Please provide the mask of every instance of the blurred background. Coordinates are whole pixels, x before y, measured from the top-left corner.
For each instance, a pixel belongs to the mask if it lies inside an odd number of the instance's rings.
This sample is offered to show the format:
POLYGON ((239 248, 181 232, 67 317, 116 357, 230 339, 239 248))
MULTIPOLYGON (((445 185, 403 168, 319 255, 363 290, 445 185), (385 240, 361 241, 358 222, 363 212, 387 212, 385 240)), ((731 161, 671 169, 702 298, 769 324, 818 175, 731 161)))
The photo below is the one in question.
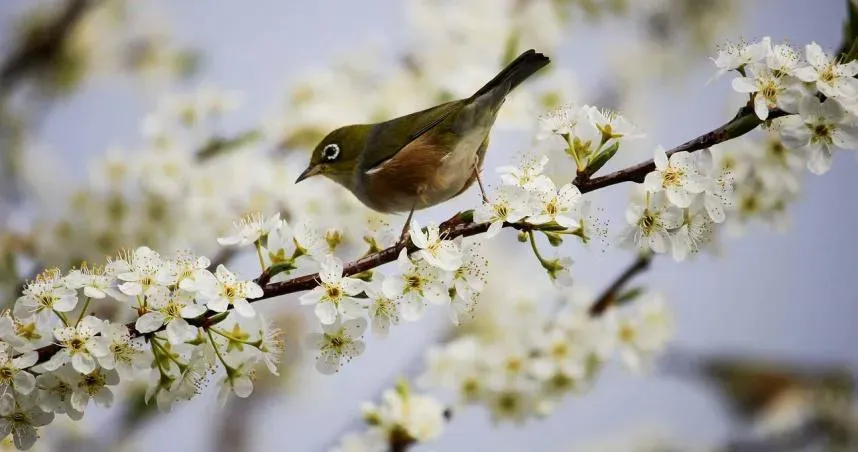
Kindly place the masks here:
MULTIPOLYGON (((254 256, 226 256, 213 241, 243 212, 281 210, 288 219, 343 229, 354 247, 368 216, 345 191, 327 181, 292 184, 317 139, 338 125, 386 118, 423 108, 447 98, 469 95, 497 70, 506 53, 533 47, 552 56, 552 70, 510 100, 494 133, 484 178, 491 185, 498 179, 492 169, 533 148, 553 153, 552 175, 570 180, 573 166, 532 138, 539 113, 572 100, 612 108, 634 121, 648 136, 623 150, 608 170, 651 158, 654 145, 672 147, 726 122, 744 102, 726 76, 706 85, 716 68, 709 59, 724 41, 768 37, 801 47, 813 40, 832 52, 841 46, 848 5, 844 0, 627 0, 480 1, 392 0, 285 2, 6 0, 0 3, 0 146, 2 150, 0 280, 4 302, 13 300, 21 280, 55 264, 67 268, 83 260, 99 262, 119 248, 145 244, 165 252, 186 245, 254 276, 254 256)), ((854 322, 858 315, 858 287, 853 280, 858 226, 858 159, 842 152, 827 175, 809 178, 788 208, 720 237, 718 253, 681 264, 660 257, 640 282, 665 294, 676 314, 677 333, 672 348, 651 376, 638 378, 608 370, 589 393, 568 399, 549 418, 495 427, 483 407, 457 411, 440 440, 426 450, 586 450, 606 439, 614 450, 635 450, 617 441, 629 436, 637 447, 661 437, 686 445, 652 450, 687 450, 731 444, 749 431, 748 411, 756 417, 770 399, 741 383, 761 379, 764 389, 826 385, 824 376, 849 383, 858 368, 854 322), (741 414, 703 374, 741 381, 728 392, 741 399, 741 414)), ((43 435, 42 450, 266 450, 327 450, 349 429, 359 428, 360 401, 373 400, 399 376, 415 377, 427 347, 457 334, 443 313, 433 313, 418 323, 394 329, 386 341, 370 339, 366 353, 333 376, 316 375, 298 342, 308 326, 294 296, 262 303, 288 332, 287 378, 260 387, 251 399, 219 407, 213 389, 167 413, 142 416, 131 387, 113 409, 90 409, 81 423, 55 423, 43 435)), ((516 296, 538 298, 552 286, 512 234, 503 234, 487 252, 494 264, 480 310, 501 310, 516 296), (529 285, 511 288, 498 283, 511 275, 529 285)), ((598 290, 627 264, 629 252, 598 244, 570 248, 576 281, 598 290)), ((592 198, 610 224, 608 242, 620 229, 630 186, 620 185, 593 193, 592 198)), ((418 213, 418 219, 440 221, 479 201, 473 190, 448 204, 418 213)))

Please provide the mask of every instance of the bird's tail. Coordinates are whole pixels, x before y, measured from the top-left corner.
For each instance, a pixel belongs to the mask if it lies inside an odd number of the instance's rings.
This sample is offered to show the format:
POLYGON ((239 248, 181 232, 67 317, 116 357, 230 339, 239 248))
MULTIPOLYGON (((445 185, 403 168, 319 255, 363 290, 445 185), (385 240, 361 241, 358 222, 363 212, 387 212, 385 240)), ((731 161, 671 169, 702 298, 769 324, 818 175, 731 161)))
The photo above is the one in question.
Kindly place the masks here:
POLYGON ((504 96, 536 72, 550 63, 550 59, 542 53, 538 53, 533 48, 524 52, 516 58, 492 79, 476 92, 472 97, 475 98, 501 87, 505 87, 504 96))

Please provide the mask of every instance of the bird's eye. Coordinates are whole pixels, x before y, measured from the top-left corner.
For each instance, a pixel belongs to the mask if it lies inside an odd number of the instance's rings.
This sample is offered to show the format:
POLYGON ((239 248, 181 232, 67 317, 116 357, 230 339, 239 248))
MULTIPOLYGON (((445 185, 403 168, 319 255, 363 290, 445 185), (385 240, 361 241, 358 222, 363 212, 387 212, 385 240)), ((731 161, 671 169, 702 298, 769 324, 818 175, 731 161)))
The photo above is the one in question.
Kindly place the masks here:
POLYGON ((322 154, 324 159, 328 161, 333 161, 338 157, 340 153, 340 149, 338 145, 333 143, 326 145, 323 149, 322 154))

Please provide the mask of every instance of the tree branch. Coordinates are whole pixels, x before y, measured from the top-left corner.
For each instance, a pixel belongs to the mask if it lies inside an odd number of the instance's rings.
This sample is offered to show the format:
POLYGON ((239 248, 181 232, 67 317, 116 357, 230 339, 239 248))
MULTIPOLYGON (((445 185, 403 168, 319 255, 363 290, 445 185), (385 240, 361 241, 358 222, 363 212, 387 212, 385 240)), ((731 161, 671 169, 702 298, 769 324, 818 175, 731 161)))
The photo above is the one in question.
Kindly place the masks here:
POLYGON ((589 315, 594 318, 602 315, 610 307, 614 304, 621 291, 628 283, 635 276, 646 271, 649 267, 652 259, 652 254, 640 254, 624 272, 609 286, 605 290, 596 300, 589 309, 589 315))
POLYGON ((87 10, 97 2, 97 0, 69 0, 62 11, 58 14, 54 20, 37 33, 33 34, 12 53, 0 67, 0 91, 4 91, 10 88, 29 72, 53 60, 61 51, 66 42, 68 36, 87 10))
MULTIPOLYGON (((668 155, 683 151, 694 152, 736 138, 749 132, 762 123, 748 106, 742 108, 732 120, 718 128, 669 150, 668 155)), ((633 166, 593 179, 578 177, 573 183, 584 193, 625 182, 642 182, 646 174, 656 168, 652 159, 633 166)), ((279 296, 314 289, 320 282, 318 273, 301 276, 283 282, 269 283, 271 275, 264 273, 255 281, 263 288, 263 295, 259 298, 249 301, 254 302, 279 296)), ((402 250, 406 249, 409 254, 416 251, 417 247, 410 243, 401 242, 390 247, 359 259, 344 266, 343 273, 345 277, 364 272, 396 260, 402 250)), ((440 224, 441 233, 447 238, 467 237, 484 233, 488 230, 489 223, 475 223, 472 219, 472 212, 461 212, 440 224)), ((599 299, 591 310, 592 315, 598 316, 609 306, 615 294, 611 293, 612 285, 603 295, 606 301, 599 299)), ((648 259, 642 262, 639 258, 626 273, 625 280, 616 285, 615 291, 622 287, 631 277, 644 270, 649 263, 648 259)), ((217 322, 213 317, 218 313, 208 311, 200 317, 189 321, 192 325, 205 328, 217 322)), ((60 349, 59 345, 51 344, 37 350, 40 363, 44 362, 60 349)), ((541 227, 518 221, 518 223, 506 223, 502 226, 522 230, 537 230, 541 227)), ((132 337, 142 336, 131 322, 126 324, 132 337)), ((773 110, 769 117, 773 119, 788 114, 780 110, 773 110)))

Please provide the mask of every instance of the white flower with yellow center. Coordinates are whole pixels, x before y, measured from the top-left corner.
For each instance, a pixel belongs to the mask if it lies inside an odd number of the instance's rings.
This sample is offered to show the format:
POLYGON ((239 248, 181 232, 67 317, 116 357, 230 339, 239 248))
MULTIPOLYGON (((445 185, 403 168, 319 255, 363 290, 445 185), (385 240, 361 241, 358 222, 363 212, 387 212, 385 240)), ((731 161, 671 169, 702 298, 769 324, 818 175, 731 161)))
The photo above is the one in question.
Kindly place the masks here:
POLYGON ((699 156, 701 168, 707 176, 703 199, 705 209, 710 218, 717 223, 721 223, 726 219, 725 208, 731 208, 735 206, 734 182, 734 176, 732 171, 724 165, 724 158, 719 149, 713 148, 700 151, 699 156))
POLYGON ((789 86, 788 81, 784 75, 777 73, 762 65, 747 67, 749 76, 735 78, 732 83, 733 89, 740 93, 753 94, 755 114, 762 120, 766 120, 771 109, 779 108, 789 111, 794 111, 797 100, 795 96, 801 92, 793 90, 788 90, 789 86))
MULTIPOLYGON (((247 300, 259 298, 263 295, 263 289, 253 281, 239 281, 236 276, 223 265, 218 265, 214 276, 207 272, 198 276, 202 279, 196 281, 199 292, 207 301, 207 307, 216 312, 225 312, 231 304, 237 313, 244 317, 255 317, 255 310, 247 300)), ((199 308, 189 308, 189 315, 191 309, 199 308)))
POLYGON ((704 191, 707 180, 700 170, 694 157, 689 152, 677 152, 668 157, 664 149, 660 146, 655 150, 654 159, 656 170, 647 174, 644 183, 645 188, 652 193, 665 192, 669 201, 678 207, 685 208, 689 206, 694 199, 695 195, 704 191))
POLYGON ((614 317, 614 324, 620 356, 625 366, 634 373, 641 373, 648 368, 654 356, 663 349, 673 335, 674 329, 673 317, 662 296, 658 294, 652 294, 647 299, 639 301, 639 305, 633 314, 614 317))
POLYGON ((15 306, 16 316, 26 317, 32 314, 39 314, 43 316, 51 316, 53 311, 63 313, 72 311, 78 303, 78 296, 76 291, 69 287, 58 269, 49 269, 39 274, 34 281, 27 283, 23 291, 23 295, 17 299, 15 306))
POLYGON ((30 397, 13 398, 11 394, 3 394, 0 399, 0 440, 11 434, 14 445, 19 450, 26 450, 32 448, 38 437, 36 427, 42 427, 52 422, 54 418, 54 413, 43 411, 36 405, 34 399, 30 397))
POLYGON ((281 221, 279 212, 267 219, 260 214, 255 212, 247 215, 237 222, 234 222, 235 234, 225 237, 221 237, 217 239, 218 243, 223 246, 246 246, 255 243, 262 237, 267 236, 272 229, 279 227, 281 221))
POLYGON ((796 76, 804 82, 815 83, 818 90, 826 96, 836 98, 853 99, 858 93, 858 79, 853 78, 858 72, 858 61, 853 60, 847 63, 842 63, 836 58, 826 53, 816 42, 806 45, 806 57, 809 65, 796 69, 796 76))
POLYGON ((108 352, 106 341, 98 335, 102 328, 102 321, 93 316, 87 316, 81 320, 77 326, 62 327, 54 329, 54 335, 61 349, 52 356, 50 360, 44 363, 43 367, 49 371, 54 371, 69 361, 77 372, 84 374, 89 374, 97 368, 96 358, 105 356, 108 352))
POLYGON ((712 59, 719 70, 707 83, 712 81, 729 71, 734 70, 742 69, 751 64, 758 63, 762 61, 766 58, 768 51, 771 47, 771 38, 765 37, 759 42, 751 44, 742 42, 740 43, 727 43, 719 49, 717 57, 712 59))
POLYGON ((363 353, 365 349, 365 345, 361 338, 367 326, 366 318, 360 317, 340 323, 338 320, 331 324, 322 324, 323 333, 308 333, 306 345, 310 348, 318 350, 319 355, 316 359, 315 368, 323 374, 332 374, 339 371, 345 361, 347 362, 363 353))
POLYGON ((128 259, 113 261, 118 266, 115 270, 119 280, 123 281, 118 288, 124 294, 133 297, 144 295, 155 286, 171 284, 174 280, 174 276, 163 272, 164 263, 159 254, 147 247, 138 247, 128 259))
POLYGON ((830 170, 831 160, 835 148, 848 149, 853 150, 858 149, 858 127, 854 118, 847 114, 839 102, 834 99, 829 98, 822 102, 814 96, 807 96, 799 103, 799 115, 792 115, 784 118, 780 121, 781 129, 781 138, 785 146, 794 149, 806 149, 809 157, 807 164, 808 169, 815 174, 822 174, 830 170))
POLYGON ((160 287, 151 291, 146 298, 146 304, 148 311, 137 319, 134 327, 141 333, 148 333, 157 331, 166 324, 166 332, 168 340, 173 344, 177 344, 194 339, 197 335, 197 328, 189 324, 186 319, 191 319, 202 315, 206 310, 206 306, 194 302, 193 294, 182 291, 171 292, 168 288, 160 287))
POLYGON ((365 283, 359 279, 343 276, 343 261, 330 254, 321 264, 321 269, 319 273, 321 284, 300 297, 300 304, 305 305, 315 305, 314 311, 320 322, 324 325, 334 324, 340 316, 344 318, 355 318, 363 315, 363 309, 353 296, 362 293, 365 283))
POLYGON ((683 261, 691 254, 696 254, 704 246, 712 240, 714 231, 713 222, 704 209, 698 208, 690 209, 686 212, 683 225, 672 235, 672 250, 673 258, 679 262, 683 261))
POLYGON ((412 243, 420 249, 414 254, 419 258, 425 260, 428 264, 446 271, 454 271, 460 267, 462 263, 462 254, 460 250, 453 241, 443 239, 440 234, 439 226, 435 224, 431 224, 427 225, 425 234, 417 221, 413 220, 410 226, 410 238, 412 243))
POLYGON ((116 369, 120 377, 124 379, 133 379, 136 371, 149 367, 150 356, 142 350, 142 339, 132 339, 128 329, 123 323, 111 323, 105 319, 101 334, 107 344, 108 354, 97 358, 100 366, 105 369, 116 369))
POLYGON ((555 189, 553 182, 549 182, 550 188, 535 198, 536 205, 534 209, 535 213, 527 218, 527 222, 533 224, 543 224, 554 222, 565 228, 570 228, 578 224, 577 219, 570 217, 575 211, 576 204, 580 201, 582 196, 578 188, 574 185, 570 183, 560 188, 559 190, 555 189))
POLYGON ((553 380, 553 386, 563 386, 560 380, 569 380, 565 382, 571 387, 576 380, 583 379, 586 375, 586 361, 589 356, 589 351, 586 347, 584 342, 574 338, 561 328, 553 328, 548 331, 537 336, 534 342, 538 355, 528 362, 529 372, 540 381, 549 382, 553 380))
POLYGON ((0 394, 5 394, 11 389, 20 394, 25 395, 29 394, 35 388, 35 376, 26 369, 36 364, 38 357, 37 352, 28 352, 15 357, 13 349, 6 346, 8 344, 0 344, 0 394))
POLYGON ((543 155, 538 157, 530 156, 523 156, 519 165, 515 165, 503 166, 496 169, 504 184, 518 187, 528 191, 541 191, 546 189, 550 180, 547 176, 542 173, 549 160, 547 156, 543 155))
POLYGON ((673 206, 666 204, 658 192, 654 194, 647 194, 645 203, 634 203, 629 206, 626 212, 626 218, 628 225, 620 233, 620 245, 627 247, 636 247, 642 251, 649 250, 658 253, 666 252, 671 242, 671 237, 669 231, 680 227, 682 223, 682 215, 680 210, 673 206))
POLYGON ((473 217, 475 222, 480 223, 491 223, 485 235, 486 238, 491 238, 497 235, 502 228, 504 223, 514 223, 520 221, 527 213, 523 210, 525 197, 521 189, 517 187, 505 185, 496 190, 492 193, 493 201, 485 202, 474 209, 473 217))
POLYGON ((382 285, 384 294, 391 299, 401 297, 400 308, 403 319, 407 321, 416 321, 421 318, 426 307, 426 301, 439 305, 445 305, 450 303, 450 296, 449 289, 452 277, 451 273, 429 265, 423 260, 415 262, 408 257, 407 252, 403 249, 400 254, 397 263, 400 272, 386 277, 382 285))
POLYGON ((376 337, 382 338, 386 338, 389 331, 390 325, 395 325, 399 323, 399 308, 400 300, 397 296, 392 298, 385 295, 383 289, 383 279, 379 276, 366 286, 365 291, 367 296, 366 303, 369 317, 372 322, 371 330, 376 337))

